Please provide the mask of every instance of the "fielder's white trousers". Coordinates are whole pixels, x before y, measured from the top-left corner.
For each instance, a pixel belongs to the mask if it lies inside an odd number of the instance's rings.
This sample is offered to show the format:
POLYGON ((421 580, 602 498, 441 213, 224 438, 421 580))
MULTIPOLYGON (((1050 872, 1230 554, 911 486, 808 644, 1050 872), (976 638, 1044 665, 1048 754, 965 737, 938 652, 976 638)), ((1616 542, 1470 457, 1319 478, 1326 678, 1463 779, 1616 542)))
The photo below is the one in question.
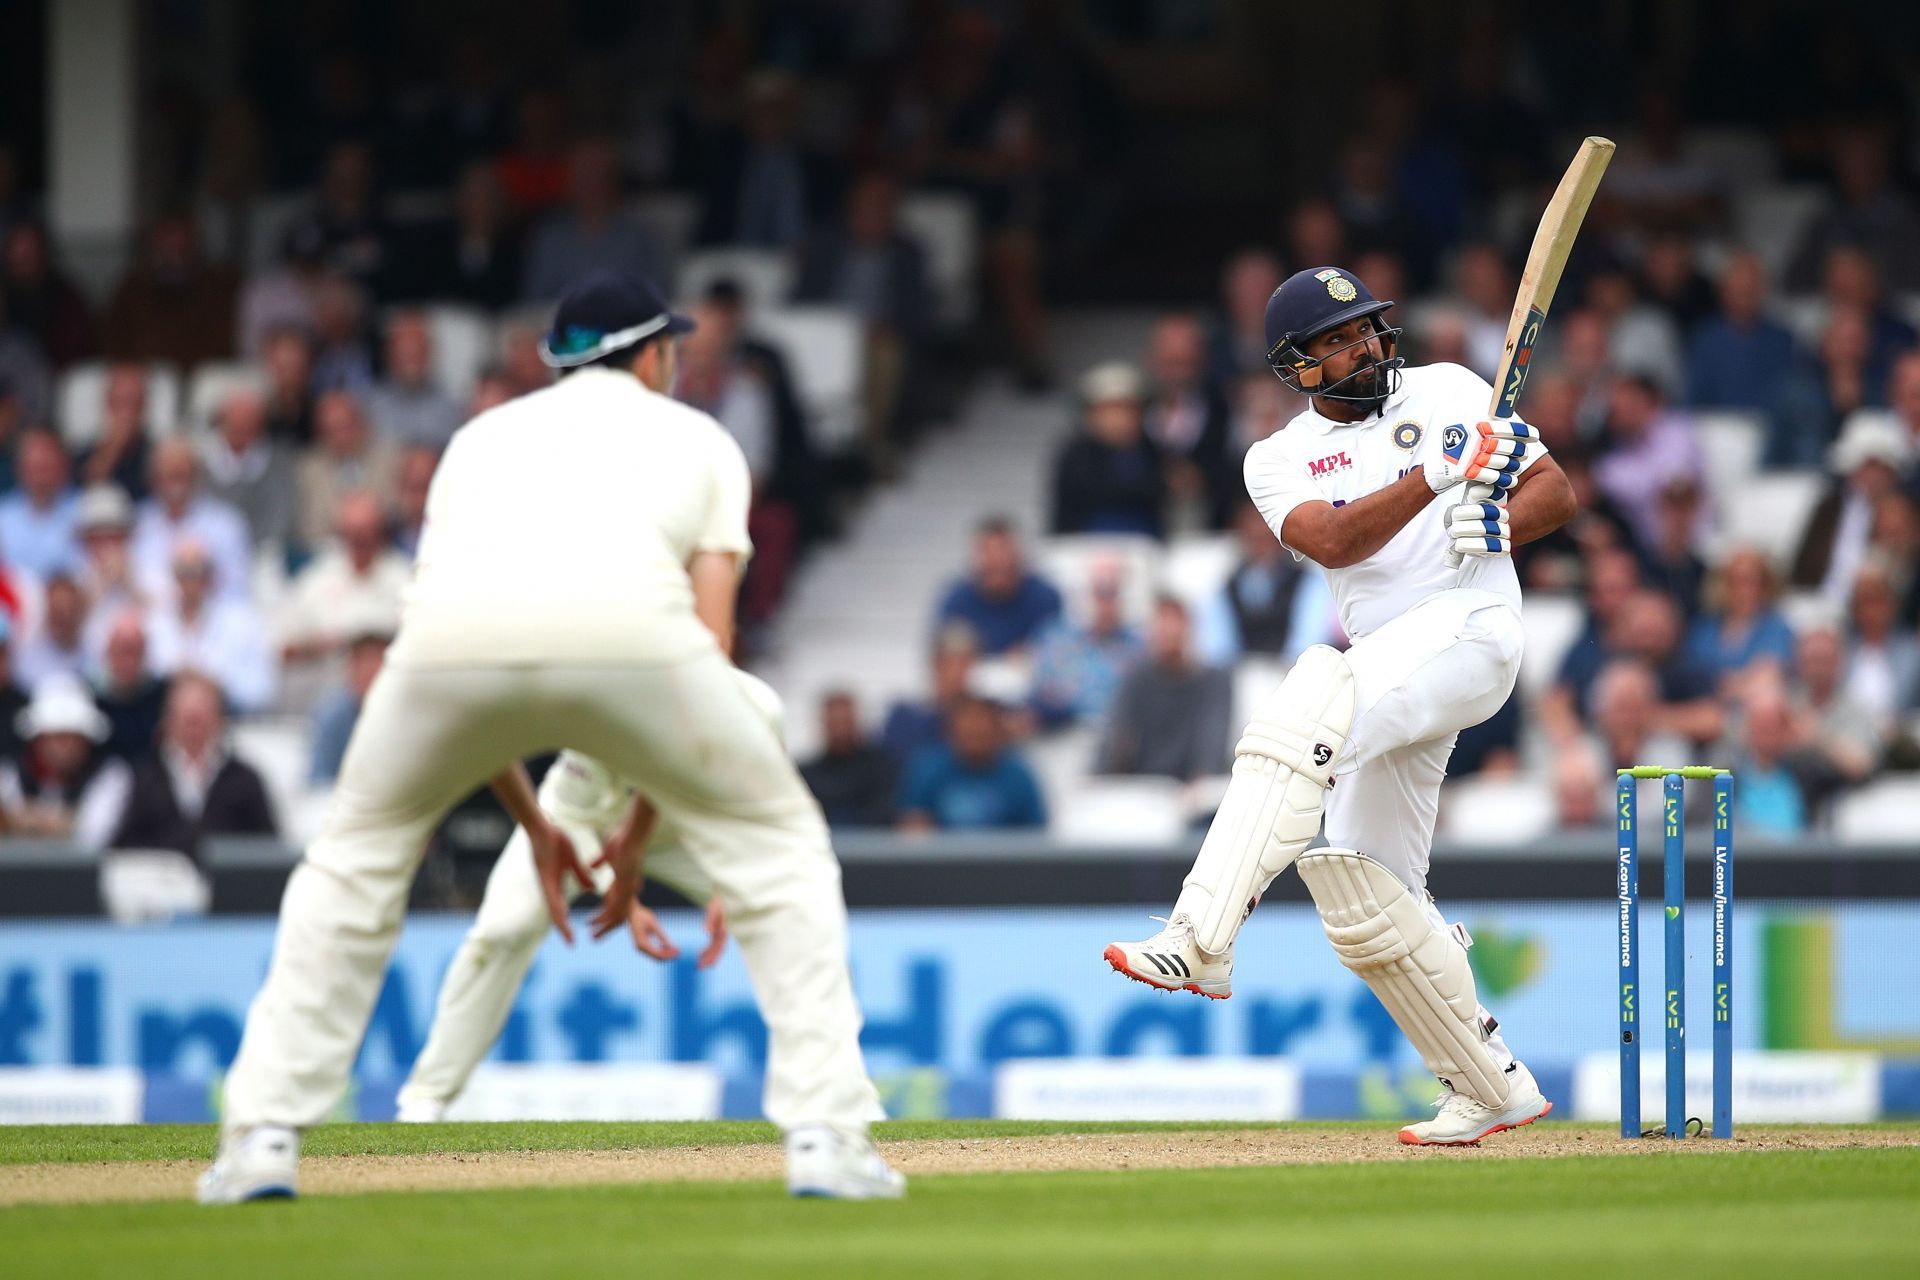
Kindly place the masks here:
POLYGON ((444 813, 468 791, 515 760, 566 745, 585 752, 637 783, 680 833, 688 853, 711 878, 741 947, 770 1036, 765 1111, 783 1129, 818 1123, 858 1133, 881 1111, 857 1044, 861 1021, 848 974, 845 907, 824 820, 777 737, 723 657, 716 652, 667 666, 387 666, 376 681, 352 736, 325 827, 288 883, 269 975, 252 1007, 226 1092, 227 1126, 312 1125, 325 1117, 344 1089, 398 933, 420 850, 444 813))

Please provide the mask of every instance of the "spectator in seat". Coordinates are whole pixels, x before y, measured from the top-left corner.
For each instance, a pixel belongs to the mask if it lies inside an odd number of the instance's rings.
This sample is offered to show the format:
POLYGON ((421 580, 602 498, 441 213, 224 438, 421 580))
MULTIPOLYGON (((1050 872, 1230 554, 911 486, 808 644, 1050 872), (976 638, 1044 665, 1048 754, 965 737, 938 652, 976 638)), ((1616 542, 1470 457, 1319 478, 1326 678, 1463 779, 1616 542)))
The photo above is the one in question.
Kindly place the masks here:
POLYGON ((1702 748, 1718 739, 1723 730, 1723 710, 1715 694, 1712 676, 1689 658, 1682 648, 1681 620, 1671 598, 1656 590, 1634 589, 1613 613, 1605 615, 1596 657, 1577 648, 1568 654, 1559 678, 1540 708, 1551 741, 1563 743, 1577 736, 1580 719, 1594 709, 1595 682, 1600 669, 1620 658, 1645 664, 1656 676, 1658 697, 1653 728, 1663 733, 1674 733, 1702 748))
POLYGON ((181 437, 162 441, 154 450, 151 472, 152 496, 139 506, 130 550, 135 575, 154 599, 163 598, 175 571, 179 546, 188 540, 194 542, 210 560, 218 574, 220 592, 230 598, 244 600, 252 589, 253 548, 244 516, 230 504, 201 492, 200 461, 192 444, 181 437))
POLYGON ((203 361, 228 359, 234 351, 238 279, 229 267, 204 261, 197 228, 189 214, 168 214, 158 219, 147 232, 143 260, 122 277, 109 304, 103 328, 103 347, 109 356, 124 360, 170 362, 184 369, 203 361))
POLYGON ((1035 776, 1020 755, 1008 746, 1001 707, 986 699, 967 694, 953 708, 944 742, 917 755, 906 767, 898 802, 900 829, 905 831, 1006 829, 1044 826, 1047 820, 1045 803, 1035 776))
POLYGON ((1035 646, 1032 680, 1031 706, 1041 728, 1054 729, 1074 723, 1097 723, 1104 717, 1124 677, 1144 657, 1145 647, 1138 630, 1124 618, 1124 568, 1115 560, 1096 562, 1090 576, 1088 618, 1083 622, 1062 616, 1043 630, 1035 646))
POLYGON ((1640 294, 1649 304, 1659 308, 1680 335, 1690 333, 1715 313, 1718 302, 1713 284, 1700 269, 1693 239, 1685 230, 1675 227, 1655 229, 1647 239, 1639 266, 1638 282, 1640 294))
POLYGON ((1712 592, 1714 602, 1707 615, 1695 621, 1687 637, 1688 654, 1729 692, 1741 683, 1739 678, 1763 663, 1781 670, 1793 663, 1795 645, 1794 632, 1777 606, 1779 583, 1764 553, 1752 546, 1734 549, 1720 570, 1712 592))
POLYGON ((1779 409, 1769 423, 1769 432, 1762 460, 1769 467, 1817 467, 1844 424, 1860 411, 1880 404, 1882 389, 1872 370, 1871 334, 1867 314, 1857 307, 1841 306, 1830 310, 1815 358, 1802 364, 1782 391, 1779 409))
MULTIPOLYGON (((1894 363, 1888 380, 1888 408, 1907 436, 1909 457, 1920 457, 1920 350, 1902 355, 1894 363)), ((1903 481, 1908 493, 1916 502, 1920 502, 1920 466, 1909 466, 1906 470, 1903 481)))
POLYGON ((362 613, 345 618, 342 630, 347 633, 345 670, 338 682, 317 700, 311 717, 312 734, 309 782, 319 787, 336 781, 355 723, 383 663, 397 623, 397 616, 362 613))
POLYGON ((1884 499, 1896 493, 1914 455, 1914 442, 1891 415, 1868 411, 1852 416, 1829 454, 1830 484, 1810 516, 1793 563, 1791 579, 1796 586, 1817 588, 1836 609, 1845 605, 1859 567, 1870 551, 1877 508, 1884 499))
POLYGON ((89 602, 78 580, 64 570, 45 581, 44 613, 39 626, 20 647, 14 665, 22 684, 29 690, 37 689, 43 682, 58 676, 85 677, 89 670, 91 654, 86 643, 89 602))
POLYGON ((1323 574, 1304 569, 1277 539, 1254 504, 1243 501, 1233 522, 1237 545, 1237 562, 1220 588, 1200 603, 1195 616, 1195 648, 1207 665, 1230 666, 1245 654, 1291 660, 1310 644, 1331 643, 1340 635, 1333 602, 1323 574))
POLYGON ((317 549, 331 533, 340 498, 349 491, 365 490, 383 498, 396 492, 399 451, 395 443, 370 431, 359 400, 348 392, 334 392, 323 395, 316 406, 316 445, 298 461, 295 480, 299 511, 295 530, 301 546, 317 549))
POLYGON ((1175 597, 1162 596, 1156 603, 1148 639, 1147 658, 1127 675, 1114 698, 1096 758, 1096 771, 1105 774, 1153 774, 1188 782, 1228 772, 1231 760, 1233 699, 1232 680, 1228 670, 1201 665, 1194 656, 1187 610, 1175 597))
POLYGON ((97 349, 97 332, 92 310, 83 293, 55 261, 44 226, 29 218, 10 225, 0 240, 0 307, 13 325, 33 339, 56 370, 93 355, 97 349))
POLYGON ((147 373, 142 365, 121 362, 108 368, 103 395, 103 419, 98 437, 80 454, 78 472, 82 487, 113 482, 137 500, 145 498, 151 466, 150 450, 147 373))
POLYGON ((465 419, 461 405, 434 384, 432 334, 424 312, 410 310, 395 313, 388 322, 385 338, 385 377, 376 383, 367 398, 367 412, 377 432, 399 445, 443 449, 465 419))
POLYGON ((890 708, 881 733, 881 744, 898 766, 903 766, 923 749, 938 745, 943 740, 946 722, 954 707, 968 692, 978 653, 978 643, 972 628, 961 622, 944 625, 932 649, 929 697, 921 701, 897 700, 890 708))
POLYGON ((17 764, 0 768, 0 809, 4 810, 8 832, 15 835, 70 840, 83 851, 105 849, 131 788, 131 772, 126 763, 101 750, 108 733, 108 723, 77 676, 59 676, 40 685, 14 725, 25 745, 17 764))
POLYGON ((1167 486, 1160 453, 1144 432, 1144 384, 1133 366, 1117 362, 1095 367, 1083 378, 1080 389, 1083 419, 1078 431, 1055 456, 1053 478, 1052 531, 1061 534, 1100 533, 1143 534, 1157 538, 1163 536, 1167 486))
POLYGON ((1659 486, 1657 523, 1646 546, 1628 543, 1639 551, 1647 584, 1668 594, 1685 620, 1699 616, 1707 578, 1707 565, 1697 549, 1705 499, 1698 485, 1689 477, 1677 476, 1659 486))
POLYGON ((1792 765, 1798 744, 1793 708, 1776 673, 1769 676, 1749 683, 1740 700, 1740 727, 1730 755, 1732 769, 1739 783, 1735 788, 1733 820, 1738 830, 1781 840, 1804 834, 1810 821, 1807 800, 1792 765))
POLYGON ((1920 648, 1913 635, 1898 629, 1899 587, 1883 559, 1872 555, 1862 562, 1854 580, 1847 611, 1846 693, 1871 711, 1876 729, 1883 735, 1891 731, 1897 710, 1905 705, 1920 672, 1920 648))
POLYGON ((27 695, 18 682, 14 659, 14 625, 6 613, 0 611, 0 764, 19 761, 24 740, 17 729, 16 720, 27 704, 27 695))
POLYGON ((1822 812, 1843 790, 1864 783, 1874 772, 1884 744, 1875 727, 1883 722, 1883 714, 1861 704, 1846 688, 1846 647, 1838 631, 1830 626, 1816 626, 1800 636, 1790 689, 1795 700, 1797 745, 1789 760, 1812 812, 1822 812))
POLYGON ((202 675, 184 674, 175 678, 168 692, 157 750, 133 765, 131 786, 112 839, 115 848, 168 848, 202 861, 203 841, 211 835, 276 835, 277 825, 262 777, 251 765, 234 755, 225 740, 225 718, 220 687, 202 675))
POLYGON ((1601 804, 1602 776, 1590 750, 1579 748, 1555 751, 1549 769, 1550 783, 1554 800, 1555 830, 1577 831, 1599 827, 1612 813, 1601 804))
POLYGON ((291 448, 303 448, 314 440, 314 356, 312 340, 305 331, 291 328, 276 328, 268 333, 264 343, 262 359, 267 376, 266 407, 268 435, 291 448))
POLYGON ((151 668, 169 678, 186 669, 212 678, 225 693, 238 713, 252 714, 271 706, 279 684, 279 669, 264 626, 254 606, 246 598, 221 595, 217 580, 218 567, 203 545, 190 538, 180 541, 172 562, 175 585, 172 608, 156 609, 148 619, 151 668))
MULTIPOLYGON (((1251 374, 1271 382, 1275 382, 1266 358, 1269 345, 1265 336, 1265 307, 1271 295, 1285 279, 1279 261, 1272 253, 1262 249, 1247 249, 1233 255, 1222 273, 1221 310, 1210 325, 1207 338, 1208 379, 1217 387, 1226 387, 1251 374)), ((1399 297, 1395 292, 1381 292, 1378 297, 1399 297)), ((1364 275, 1365 280, 1375 280, 1374 275, 1364 275)))
POLYGON ((453 218, 432 231, 421 247, 417 276, 412 292, 415 297, 467 303, 495 312, 518 301, 525 267, 521 236, 510 217, 498 174, 492 165, 476 160, 462 172, 455 193, 453 218))
POLYGON ((1920 290, 1920 216, 1895 180, 1894 144, 1886 129, 1876 124, 1838 125, 1824 148, 1841 200, 1815 217, 1805 231, 1788 271, 1789 284, 1796 290, 1809 291, 1819 282, 1820 272, 1836 246, 1860 250, 1879 266, 1891 288, 1902 291, 1920 290))
POLYGON ((402 595, 412 575, 409 561, 389 544, 385 512, 376 498, 363 490, 343 494, 336 512, 336 539, 294 578, 281 627, 283 660, 288 664, 329 659, 343 652, 350 637, 343 628, 346 620, 363 616, 399 617, 402 595))
MULTIPOLYGON (((148 592, 134 573, 130 549, 135 510, 129 497, 117 486, 108 484, 91 487, 81 497, 76 522, 84 559, 79 574, 84 592, 93 605, 92 616, 96 622, 106 623, 126 608, 143 612, 150 602, 148 592)), ((90 637, 86 645, 89 653, 99 653, 105 642, 90 637)))
POLYGON ((566 209, 550 213, 537 224, 530 241, 520 296, 530 302, 544 302, 558 298, 569 285, 594 270, 628 272, 655 280, 666 278, 664 257, 650 233, 620 207, 619 155, 613 143, 603 137, 579 140, 571 150, 568 166, 569 199, 566 209))
POLYGON ((311 333, 316 324, 316 294, 325 272, 325 245, 317 225, 298 219, 282 235, 277 264, 248 278, 240 294, 237 341, 240 357, 254 362, 263 358, 273 336, 279 332, 311 333))
POLYGON ((311 388, 315 395, 342 389, 364 394, 374 384, 374 356, 367 326, 367 299, 361 288, 348 278, 332 272, 318 282, 315 293, 311 388))
POLYGON ((1766 314, 1767 283, 1762 258, 1750 249, 1731 254, 1719 282, 1719 308, 1693 330, 1688 349, 1688 401, 1696 407, 1732 408, 1770 414, 1775 411, 1782 390, 1798 359, 1793 333, 1766 314))
POLYGON ((542 330, 535 326, 515 323, 505 326, 500 343, 501 369, 508 381, 512 394, 518 396, 546 387, 553 381, 554 371, 544 363, 541 353, 542 330))
POLYGON ((154 750, 166 695, 166 685, 148 668, 145 626, 140 612, 124 608, 112 616, 105 635, 101 673, 93 687, 94 699, 107 719, 110 731, 103 747, 107 753, 130 761, 154 750))
MULTIPOLYGON (((44 352, 32 337, 9 323, 4 294, 0 294, 0 428, 6 429, 5 441, 23 425, 45 422, 51 403, 53 372, 44 352)), ((12 457, 10 452, 5 455, 10 477, 12 457)))
POLYGON ((1457 735, 1453 751, 1447 762, 1446 771, 1449 777, 1478 776, 1512 777, 1519 772, 1519 754, 1523 725, 1524 696, 1517 688, 1493 715, 1481 723, 1462 730, 1457 735))
POLYGON ((1641 548, 1653 545, 1659 514, 1659 494, 1647 478, 1659 477, 1665 482, 1684 477, 1704 491, 1706 484, 1704 455, 1691 419, 1684 414, 1667 409, 1657 383, 1640 373, 1618 376, 1612 384, 1605 443, 1594 472, 1600 490, 1630 519, 1641 548))
POLYGON ((896 472, 906 394, 920 361, 934 308, 922 246, 898 228, 899 188, 892 176, 875 172, 860 176, 849 192, 844 227, 812 238, 805 249, 794 293, 799 301, 831 303, 851 309, 865 326, 862 399, 868 436, 869 459, 882 476, 896 472))
POLYGON ((502 368, 496 365, 482 367, 477 376, 473 390, 465 407, 466 420, 470 421, 481 414, 508 402, 514 398, 513 385, 502 368))
POLYGON ((1062 596, 1053 585, 1027 568, 1016 528, 1005 517, 991 517, 978 524, 973 541, 971 574, 949 588, 936 614, 937 626, 957 621, 968 625, 977 639, 979 652, 990 657, 1024 653, 1042 629, 1062 612, 1062 596))
POLYGON ((1232 383, 1232 423, 1227 452, 1227 459, 1242 459, 1253 445, 1284 428, 1299 411, 1307 406, 1307 399, 1290 390, 1263 364, 1259 371, 1243 375, 1232 383))
POLYGON ((1607 772, 1663 759, 1679 759, 1689 752, 1684 739, 1661 726, 1661 692, 1658 678, 1650 667, 1635 659, 1619 659, 1608 664, 1595 679, 1591 722, 1597 750, 1607 772))
POLYGON ((1147 362, 1152 384, 1144 408, 1145 435, 1159 454, 1176 525, 1183 529, 1225 527, 1235 502, 1244 492, 1238 458, 1228 459, 1227 446, 1231 414, 1225 397, 1205 377, 1205 332, 1197 319, 1189 314, 1163 316, 1150 335, 1147 362))
POLYGON ((1578 407, 1574 415, 1581 441, 1596 445, 1601 443, 1612 404, 1612 392, 1620 371, 1612 351, 1610 333, 1602 316, 1591 308, 1582 308, 1569 312, 1562 321, 1557 315, 1554 328, 1548 331, 1550 357, 1543 357, 1537 353, 1532 363, 1549 367, 1553 372, 1567 379, 1576 390, 1578 407))
POLYGON ((823 213, 839 196, 842 177, 833 161, 808 149, 796 137, 803 118, 802 86, 796 76, 777 69, 755 71, 744 87, 744 110, 740 129, 725 131, 711 141, 708 153, 696 160, 704 212, 696 235, 700 243, 801 251, 823 213))
POLYGON ((288 232, 312 242, 328 269, 350 280, 376 297, 388 296, 398 265, 393 233, 380 213, 373 150, 361 141, 341 141, 330 148, 324 157, 320 180, 311 205, 296 217, 288 232))
MULTIPOLYGON (((1512 269, 1498 247, 1489 243, 1466 244, 1457 255, 1454 268, 1454 292, 1468 307, 1466 365, 1483 378, 1491 378, 1503 353, 1505 333, 1512 312, 1514 289, 1512 269)), ((1605 317, 1589 308, 1603 329, 1609 329, 1605 317)))
POLYGON ((894 820, 893 808, 898 781, 898 768, 892 756, 877 743, 863 735, 853 694, 845 690, 832 690, 823 697, 820 704, 822 748, 819 754, 799 765, 800 773, 822 808, 829 825, 838 828, 890 827, 894 820))
POLYGON ((393 524, 393 544, 410 563, 415 558, 425 521, 426 502, 432 479, 439 463, 440 453, 428 449, 417 448, 404 451, 400 457, 395 480, 396 512, 393 524))
POLYGON ((1609 329, 1611 352, 1622 367, 1643 371, 1657 383, 1664 396, 1672 400, 1686 393, 1681 335, 1664 313, 1640 300, 1633 275, 1623 263, 1605 257, 1589 271, 1584 294, 1590 309, 1599 314, 1609 329))
POLYGON ((1610 620, 1618 616, 1641 583, 1640 566, 1635 556, 1625 548, 1600 548, 1589 553, 1585 563, 1584 590, 1584 614, 1581 629, 1563 655, 1554 686, 1578 690, 1578 701, 1584 701, 1586 692, 1610 657, 1605 648, 1605 633, 1610 620))
POLYGON ((79 549, 77 537, 78 496, 70 483, 70 463, 65 449, 50 431, 32 428, 19 437, 17 469, 19 488, 0 500, 0 549, 12 564, 42 579, 77 568, 79 549))
POLYGON ((283 549, 293 541, 295 459, 290 445, 269 436, 267 403, 260 393, 247 388, 231 392, 219 409, 215 431, 201 443, 201 457, 209 497, 232 506, 244 519, 253 546, 283 549))

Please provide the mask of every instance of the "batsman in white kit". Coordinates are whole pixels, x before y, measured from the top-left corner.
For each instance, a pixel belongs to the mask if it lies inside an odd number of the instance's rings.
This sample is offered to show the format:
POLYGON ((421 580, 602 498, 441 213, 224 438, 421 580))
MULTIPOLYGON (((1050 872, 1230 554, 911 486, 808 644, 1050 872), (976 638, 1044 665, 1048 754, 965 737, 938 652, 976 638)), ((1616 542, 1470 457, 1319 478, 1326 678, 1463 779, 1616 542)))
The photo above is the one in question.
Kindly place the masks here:
MULTIPOLYGON (((862 1020, 851 989, 841 877, 821 811, 727 657, 740 567, 752 550, 745 530, 751 483, 742 451, 712 417, 670 399, 679 335, 691 328, 645 279, 600 272, 563 297, 543 351, 559 382, 479 415, 454 436, 432 483, 416 565, 399 632, 357 722, 323 828, 288 882, 269 974, 253 1005, 227 1084, 220 1155, 199 1183, 203 1202, 226 1203, 295 1192, 299 1130, 323 1120, 343 1091, 390 957, 422 847, 446 811, 477 783, 488 780, 523 830, 551 919, 570 944, 564 880, 593 878, 566 834, 542 813, 520 760, 570 747, 638 786, 711 882, 738 939, 770 1037, 764 1110, 786 1133, 790 1191, 806 1196, 899 1197, 905 1185, 869 1142, 868 1125, 883 1114, 857 1043, 862 1020)), ((603 935, 629 919, 641 842, 632 841, 614 871, 592 928, 603 935)))
POLYGON ((1486 419, 1492 387, 1474 372, 1450 363, 1407 369, 1397 351, 1400 331, 1380 318, 1390 307, 1349 272, 1326 266, 1293 274, 1271 297, 1265 315, 1270 362, 1284 383, 1310 397, 1311 407, 1249 451, 1244 468, 1249 492, 1275 534, 1294 555, 1325 567, 1351 647, 1307 649, 1238 741, 1231 783, 1163 930, 1144 942, 1111 944, 1104 955, 1116 971, 1156 987, 1228 998, 1235 936, 1272 880, 1296 864, 1341 962, 1368 984, 1444 1088, 1435 1118, 1400 1129, 1402 1143, 1460 1145, 1533 1121, 1552 1108, 1477 999, 1465 928, 1445 922, 1425 888, 1440 788, 1458 732, 1496 713, 1514 688, 1523 649, 1519 591, 1511 547, 1552 532, 1575 513, 1573 490, 1529 426, 1516 418, 1486 419), (1307 852, 1324 822, 1329 847, 1307 852))

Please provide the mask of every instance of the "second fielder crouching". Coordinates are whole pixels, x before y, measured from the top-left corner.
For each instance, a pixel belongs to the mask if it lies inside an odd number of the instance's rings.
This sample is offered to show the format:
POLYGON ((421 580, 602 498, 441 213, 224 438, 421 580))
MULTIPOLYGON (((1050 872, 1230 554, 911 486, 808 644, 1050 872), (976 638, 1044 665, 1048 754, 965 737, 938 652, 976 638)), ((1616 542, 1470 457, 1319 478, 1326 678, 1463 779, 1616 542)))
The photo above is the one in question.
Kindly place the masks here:
MULTIPOLYGON (((400 1122, 441 1121, 500 1034, 550 924, 525 831, 517 828, 492 869, 478 914, 444 977, 428 1039, 398 1097, 400 1122)), ((590 757, 569 750, 561 754, 538 789, 539 805, 579 850, 597 849, 614 836, 631 811, 634 789, 590 757)), ((726 940, 724 914, 710 878, 701 871, 669 826, 663 825, 627 833, 645 846, 645 872, 705 909, 709 944, 700 961, 703 967, 717 960, 726 940)), ((656 959, 671 959, 675 954, 648 910, 635 904, 633 926, 636 945, 656 959)), ((739 676, 755 705, 780 734, 783 719, 778 694, 754 676, 741 672, 739 676)), ((614 877, 610 867, 594 862, 592 886, 569 882, 573 893, 604 892, 614 877)))

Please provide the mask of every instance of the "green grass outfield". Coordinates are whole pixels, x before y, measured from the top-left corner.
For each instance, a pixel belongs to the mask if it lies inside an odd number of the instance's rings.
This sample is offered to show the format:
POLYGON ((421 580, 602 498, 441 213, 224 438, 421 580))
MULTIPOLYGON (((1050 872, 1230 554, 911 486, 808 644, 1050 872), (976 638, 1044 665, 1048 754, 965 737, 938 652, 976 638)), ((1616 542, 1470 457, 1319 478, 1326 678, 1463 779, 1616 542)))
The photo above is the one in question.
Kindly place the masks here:
MULTIPOLYGON (((1342 1275, 1410 1272, 1630 1276, 1644 1269, 1691 1275, 1920 1275, 1920 1147, 1897 1148, 1656 1153, 1636 1158, 1489 1159, 1470 1152, 1381 1162, 1224 1169, 920 1176, 905 1203, 791 1202, 768 1182, 625 1185, 328 1197, 216 1209, 181 1202, 0 1208, 0 1276, 259 1277, 706 1276, 1084 1276, 1116 1280, 1148 1275, 1342 1275)), ((333 1125, 310 1133, 306 1151, 317 1154, 586 1150, 754 1142, 772 1137, 765 1125, 333 1125)), ((0 1130, 0 1163, 203 1158, 212 1141, 205 1126, 0 1130)), ((1145 1127, 953 1122, 887 1125, 883 1138, 968 1137, 1074 1131, 1141 1132, 1145 1127)))

